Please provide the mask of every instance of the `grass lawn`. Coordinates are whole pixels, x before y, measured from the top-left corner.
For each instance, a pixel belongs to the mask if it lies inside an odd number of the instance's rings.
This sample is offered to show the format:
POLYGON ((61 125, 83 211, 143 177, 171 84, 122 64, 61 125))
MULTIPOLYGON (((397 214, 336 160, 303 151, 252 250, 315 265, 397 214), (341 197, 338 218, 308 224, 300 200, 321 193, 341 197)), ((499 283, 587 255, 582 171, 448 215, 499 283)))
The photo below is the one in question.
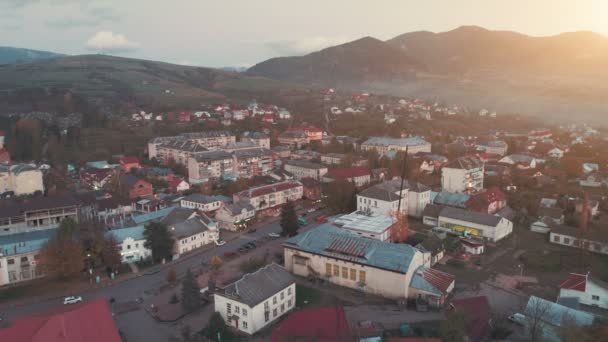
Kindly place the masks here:
POLYGON ((322 295, 320 291, 316 289, 296 284, 296 305, 298 308, 302 308, 306 307, 313 306, 320 303, 322 295))

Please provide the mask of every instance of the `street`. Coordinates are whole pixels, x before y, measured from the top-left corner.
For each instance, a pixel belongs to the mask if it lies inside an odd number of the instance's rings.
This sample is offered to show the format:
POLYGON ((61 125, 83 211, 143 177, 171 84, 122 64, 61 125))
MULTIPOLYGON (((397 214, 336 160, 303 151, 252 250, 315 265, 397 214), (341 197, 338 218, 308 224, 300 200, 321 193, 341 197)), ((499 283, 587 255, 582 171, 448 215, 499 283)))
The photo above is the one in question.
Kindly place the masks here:
MULTIPOLYGON (((174 269, 180 278, 190 268, 199 268, 201 264, 210 262, 211 258, 216 255, 222 256, 224 252, 235 251, 244 243, 266 236, 270 233, 280 233, 281 229, 279 221, 255 226, 256 232, 243 234, 221 246, 216 246, 192 257, 186 256, 171 263, 171 267, 163 267, 159 273, 145 275, 145 269, 143 275, 105 287, 93 289, 80 293, 76 293, 72 295, 81 295, 85 301, 100 298, 107 299, 114 298, 117 303, 133 301, 140 297, 145 298, 156 291, 163 285, 167 283, 166 279, 167 273, 170 269, 174 269)), ((115 314, 115 321, 118 327, 129 341, 155 341, 164 342, 168 341, 169 337, 178 332, 172 330, 172 325, 158 322, 141 308, 140 309, 122 314, 115 314)), ((63 307, 63 298, 56 298, 4 309, 0 309, 0 317, 6 322, 18 317, 48 312, 54 308, 63 307)), ((301 231, 315 227, 314 218, 322 213, 319 211, 306 217, 309 222, 308 226, 301 228, 301 231)), ((192 327, 193 331, 198 331, 204 327, 192 327)))

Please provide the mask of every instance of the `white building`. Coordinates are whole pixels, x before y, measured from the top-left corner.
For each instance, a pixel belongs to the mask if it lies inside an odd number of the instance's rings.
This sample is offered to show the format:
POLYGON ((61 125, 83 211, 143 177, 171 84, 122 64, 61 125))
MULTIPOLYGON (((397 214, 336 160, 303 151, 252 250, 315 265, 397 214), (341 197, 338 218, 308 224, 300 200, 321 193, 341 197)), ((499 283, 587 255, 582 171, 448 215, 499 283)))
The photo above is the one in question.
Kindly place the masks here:
POLYGON ((269 149, 270 149, 270 140, 269 136, 263 133, 259 132, 245 132, 243 135, 243 140, 252 142, 253 143, 258 147, 269 149))
POLYGON ((294 277, 282 267, 274 263, 264 267, 253 273, 247 274, 235 282, 221 289, 216 290, 214 297, 215 312, 219 313, 228 325, 241 332, 251 335, 277 320, 295 307, 296 299, 296 289, 294 277))
POLYGON ((431 144, 420 137, 406 138, 373 137, 365 141, 361 146, 361 150, 364 152, 374 149, 381 155, 388 151, 403 151, 408 150, 408 154, 415 154, 419 152, 424 152, 431 153, 431 144))
POLYGON ((396 219, 391 216, 374 214, 367 214, 363 212, 357 211, 352 213, 341 216, 334 221, 333 224, 356 235, 367 238, 374 239, 381 241, 390 241, 391 237, 391 229, 396 223, 396 219))
POLYGON ((169 215, 162 220, 167 226, 175 241, 173 251, 176 258, 182 254, 204 246, 213 242, 219 239, 219 232, 217 222, 203 214, 199 215, 193 210, 181 208, 174 208, 169 215))
POLYGON ((43 276, 43 273, 37 269, 38 254, 43 245, 56 233, 56 229, 48 230, 34 231, 10 235, 0 236, 0 286, 18 283, 18 282, 30 280, 43 276))
POLYGON ((196 209, 205 212, 211 212, 220 209, 224 204, 221 198, 216 196, 208 196, 200 194, 192 194, 185 197, 181 198, 180 202, 180 206, 183 208, 196 209))
POLYGON ((143 233, 145 229, 144 225, 138 225, 138 226, 122 228, 109 231, 117 241, 122 263, 127 263, 140 261, 151 257, 151 250, 144 247, 145 239, 143 233))
POLYGON ((294 175, 295 179, 300 180, 303 178, 311 178, 320 181, 324 175, 328 172, 328 168, 326 166, 304 160, 290 160, 285 163, 284 170, 294 175))
POLYGON ((481 191, 483 188, 484 174, 484 165, 478 158, 470 157, 461 157, 445 165, 442 169, 442 179, 441 179, 443 191, 458 193, 475 193, 481 191))
POLYGON ((438 223, 439 229, 451 233, 474 237, 495 242, 500 240, 512 233, 513 227, 513 223, 505 218, 499 216, 476 212, 467 211, 459 208, 445 207, 441 211, 438 218, 438 223))
POLYGON ((601 254, 608 254, 608 239, 603 232, 592 229, 589 229, 586 233, 584 237, 579 238, 579 233, 577 228, 560 225, 551 226, 549 241, 552 243, 575 248, 582 249, 601 254))
POLYGON ((150 159, 155 158, 159 160, 163 157, 159 155, 159 146, 164 144, 173 143, 177 141, 187 142, 195 145, 199 145, 208 150, 215 150, 222 147, 236 142, 236 138, 234 134, 226 131, 209 131, 205 132, 182 133, 180 136, 157 137, 152 139, 148 142, 148 155, 150 159))
POLYGON ((477 149, 485 152, 486 153, 496 154, 502 156, 503 156, 507 153, 508 149, 508 145, 505 141, 501 140, 490 140, 492 141, 488 141, 482 142, 477 145, 477 149))
POLYGON ((357 210, 363 212, 369 212, 375 215, 380 215, 391 216, 396 213, 399 205, 399 200, 401 196, 401 212, 405 215, 408 211, 408 183, 404 180, 404 186, 400 197, 401 182, 401 178, 395 178, 395 179, 378 184, 368 188, 357 194, 357 210))
POLYGON ((428 301, 430 305, 440 306, 454 287, 454 277, 448 274, 427 268, 431 264, 425 265, 423 253, 417 249, 407 244, 396 244, 360 237, 330 224, 324 224, 291 238, 284 243, 285 268, 294 274, 305 277, 315 277, 334 284, 393 299, 421 298, 428 301))
POLYGON ((554 148, 549 151, 548 152, 548 156, 552 158, 560 159, 563 158, 564 154, 564 151, 558 148, 554 148))
POLYGON ((235 178, 235 162, 231 153, 219 150, 217 151, 205 152, 188 159, 188 177, 190 183, 195 184, 205 183, 214 180, 222 180, 220 179, 230 180, 235 178))
POLYGON ((33 194, 37 192, 44 192, 43 178, 42 173, 34 164, 15 164, 11 165, 0 165, 0 194, 13 191, 16 196, 33 194))
POLYGON ((603 309, 608 309, 608 284, 593 277, 588 273, 586 274, 580 274, 570 273, 567 278, 560 283, 560 289, 559 298, 576 298, 580 304, 599 307, 603 309))
POLYGON ((297 181, 285 181, 278 183, 254 187, 234 195, 234 203, 238 203, 241 201, 245 201, 253 206, 256 210, 260 210, 279 206, 289 201, 296 201, 301 199, 303 195, 303 184, 297 181))
POLYGON ((216 213, 215 218, 217 220, 219 228, 234 231, 244 228, 250 222, 255 218, 255 208, 247 202, 241 202, 243 203, 238 203, 221 207, 216 213))

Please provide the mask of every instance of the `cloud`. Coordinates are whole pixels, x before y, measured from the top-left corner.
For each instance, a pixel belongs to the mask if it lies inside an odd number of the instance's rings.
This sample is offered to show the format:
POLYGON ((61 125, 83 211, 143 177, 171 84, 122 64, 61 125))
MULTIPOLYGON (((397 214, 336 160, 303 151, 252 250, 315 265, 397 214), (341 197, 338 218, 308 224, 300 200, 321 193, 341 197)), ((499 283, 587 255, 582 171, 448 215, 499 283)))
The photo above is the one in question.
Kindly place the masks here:
POLYGON ((102 53, 123 53, 130 52, 136 50, 139 46, 139 44, 135 42, 129 41, 125 35, 116 33, 116 34, 110 31, 99 31, 86 42, 86 48, 90 50, 96 51, 102 53))
POLYGON ((342 44, 351 40, 353 40, 347 37, 333 37, 318 36, 314 37, 309 37, 297 40, 280 41, 270 42, 265 45, 274 52, 280 55, 301 55, 320 50, 328 47, 342 44))
POLYGON ((114 9, 106 7, 95 7, 91 8, 87 8, 81 16, 76 16, 60 17, 47 20, 46 24, 48 27, 60 29, 78 27, 94 27, 106 23, 120 21, 121 17, 114 9))

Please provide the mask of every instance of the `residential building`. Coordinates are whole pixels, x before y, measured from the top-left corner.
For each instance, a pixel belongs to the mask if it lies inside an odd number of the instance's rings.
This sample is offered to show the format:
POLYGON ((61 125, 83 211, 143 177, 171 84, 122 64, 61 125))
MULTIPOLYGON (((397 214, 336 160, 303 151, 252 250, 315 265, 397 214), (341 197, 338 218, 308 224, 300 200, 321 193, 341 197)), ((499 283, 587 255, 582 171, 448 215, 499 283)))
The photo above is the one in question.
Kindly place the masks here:
POLYGON ((565 151, 561 149, 556 147, 556 148, 551 149, 547 154, 550 158, 560 159, 563 158, 565 151))
MULTIPOLYGON (((188 146, 202 146, 197 148, 200 150, 202 148, 209 150, 215 150, 236 142, 236 138, 234 134, 226 131, 208 131, 206 132, 183 133, 179 136, 159 137, 153 139, 148 142, 148 155, 150 159, 155 158, 159 161, 167 156, 163 155, 160 155, 159 146, 165 144, 179 146, 179 142, 188 146)), ((173 159, 177 161, 177 157, 173 159)), ((168 152, 164 152, 165 155, 168 152)))
POLYGON ((55 309, 46 313, 37 313, 31 316, 17 318, 13 320, 9 326, 0 329, 0 341, 23 342, 52 341, 57 342, 121 342, 122 338, 116 325, 107 300, 102 298, 83 302, 78 305, 66 306, 60 310, 55 309))
POLYGON ((168 187, 171 191, 176 192, 182 192, 186 191, 190 189, 190 184, 183 179, 175 176, 170 178, 167 182, 168 187))
POLYGON ((563 208, 557 207, 548 207, 540 206, 537 211, 537 216, 540 221, 550 220, 554 223, 559 225, 564 224, 565 217, 563 208))
POLYGON ((367 159, 365 158, 354 156, 349 156, 348 154, 332 153, 328 153, 320 156, 321 163, 328 165, 339 165, 344 163, 348 163, 348 165, 353 166, 358 166, 362 167, 367 165, 367 159))
POLYGON ((309 143, 308 137, 304 132, 298 131, 287 131, 282 133, 278 136, 278 140, 280 144, 287 145, 293 145, 298 148, 309 143))
POLYGON ((423 253, 408 244, 396 244, 360 237, 330 224, 323 224, 289 239, 283 244, 284 252, 285 268, 296 275, 323 279, 330 283, 393 299, 421 298, 439 306, 446 295, 452 291, 454 284, 453 276, 433 270, 428 273, 424 263, 423 253), (437 276, 430 274, 437 272, 437 276))
POLYGON ((492 187, 476 194, 471 196, 467 202, 466 201, 465 207, 467 210, 472 211, 490 214, 494 214, 503 209, 507 205, 506 197, 505 193, 497 187, 492 187))
POLYGON ((120 185, 124 190, 129 199, 140 198, 154 195, 153 194, 153 189, 152 184, 131 174, 121 174, 119 178, 120 178, 120 185))
POLYGON ((347 167, 343 168, 336 168, 329 170, 327 174, 322 178, 323 182, 332 182, 338 180, 344 180, 349 182, 353 182, 355 186, 360 187, 370 183, 371 178, 370 175, 370 170, 366 167, 347 167))
POLYGON ((441 182, 443 191, 458 193, 475 193, 481 191, 483 188, 484 172, 484 165, 479 159, 472 157, 461 157, 445 165, 442 169, 442 175, 441 182))
POLYGON ((400 177, 395 179, 383 182, 368 188, 357 194, 357 210, 361 212, 367 212, 376 215, 393 216, 397 211, 399 206, 399 202, 401 202, 401 212, 404 214, 408 213, 408 194, 409 190, 407 181, 403 182, 403 189, 400 197, 401 181, 400 177))
POLYGON ((591 306, 596 306, 603 309, 608 309, 608 284, 590 275, 589 273, 583 274, 570 273, 559 285, 560 289, 559 298, 577 298, 578 303, 591 306))
POLYGON ((278 183, 254 187, 236 194, 234 196, 234 203, 245 201, 253 206, 257 211, 282 205, 288 201, 296 201, 301 199, 303 195, 303 184, 297 181, 286 181, 278 183))
POLYGON ((217 222, 202 214, 194 214, 184 221, 168 225, 169 231, 175 240, 173 252, 178 257, 183 254, 211 243, 214 241, 219 240, 219 232, 217 222))
POLYGON ((432 234, 417 245, 415 247, 423 253, 424 257, 424 264, 427 265, 434 266, 438 262, 444 257, 445 251, 443 240, 436 235, 432 234))
POLYGON ((470 236, 494 242, 501 240, 513 232, 513 223, 505 218, 498 216, 482 213, 472 212, 457 208, 445 207, 440 213, 438 220, 438 225, 441 230, 466 236, 470 236))
POLYGON ((116 173, 113 169, 108 168, 104 169, 90 168, 84 168, 79 171, 79 176, 81 184, 85 187, 91 189, 96 190, 104 188, 111 180, 116 173))
POLYGON ((206 147, 190 140, 176 139, 156 146, 157 153, 155 158, 162 164, 167 165, 172 162, 182 165, 187 166, 188 160, 200 154, 209 151, 206 147))
POLYGON ((427 205, 431 204, 431 191, 429 187, 420 183, 416 182, 408 182, 408 215, 412 217, 421 218, 423 212, 427 205))
POLYGON ((39 258, 39 251, 49 239, 56 234, 56 229, 48 229, 46 230, 31 231, 7 235, 0 235, 0 286, 8 285, 41 277, 43 274, 37 267, 37 262, 39 258))
POLYGON ((259 132, 245 132, 243 135, 243 140, 249 141, 253 143, 259 147, 262 148, 270 149, 270 138, 266 134, 259 132))
POLYGON ((218 223, 218 228, 233 231, 237 231, 244 228, 255 219, 255 208, 251 204, 244 202, 237 203, 220 207, 217 211, 215 217, 218 223))
POLYGON ((218 180, 232 180, 236 178, 235 167, 235 162, 232 154, 221 150, 199 153, 195 156, 188 159, 188 172, 189 182, 193 184, 198 184, 218 180))
POLYGON ((352 213, 340 216, 333 223, 334 225, 350 232, 354 235, 381 241, 391 241, 391 231, 397 224, 396 219, 390 216, 382 215, 367 214, 362 212, 357 211, 352 213))
POLYGON ((0 165, 0 194, 10 192, 17 196, 33 194, 37 192, 44 193, 44 188, 42 172, 33 164, 13 164, 11 165, 0 165))
POLYGON ((217 196, 210 196, 199 194, 192 194, 185 197, 181 198, 180 202, 180 206, 183 208, 196 209, 205 212, 210 212, 215 211, 219 209, 224 206, 224 202, 222 198, 217 196))
POLYGON ((577 228, 560 225, 554 225, 549 228, 551 229, 549 239, 551 243, 582 249, 601 254, 608 254, 608 239, 605 233, 597 229, 589 229, 582 236, 577 228))
POLYGON ((313 141, 318 141, 322 140, 323 136, 323 132, 321 129, 314 127, 294 127, 286 129, 286 132, 303 132, 306 137, 308 142, 313 141))
POLYGON ((539 163, 538 159, 532 156, 524 154, 514 154, 503 157, 499 162, 510 165, 515 166, 519 169, 535 169, 539 163))
POLYGON ((420 137, 404 138, 374 137, 373 137, 365 141, 361 146, 361 150, 364 152, 374 149, 381 155, 388 151, 408 151, 408 154, 415 154, 421 152, 431 153, 431 144, 420 137))
POLYGON ((314 179, 318 181, 328 172, 328 168, 320 164, 315 163, 303 160, 290 160, 285 163, 284 167, 285 171, 290 172, 297 180, 301 180, 303 178, 310 178, 314 179))
POLYGON ((485 141, 477 144, 477 150, 484 151, 482 152, 503 156, 507 153, 509 145, 505 141, 501 140, 491 140, 489 141, 485 141))
POLYGON ((151 257, 151 250, 145 247, 144 244, 146 240, 143 233, 145 229, 144 225, 137 225, 137 226, 114 229, 108 233, 117 240, 119 252, 121 256, 121 262, 126 263, 141 261, 151 257))
POLYGON ((273 166, 273 154, 271 150, 263 148, 251 148, 247 149, 233 151, 235 171, 235 176, 238 178, 250 178, 256 176, 261 176, 269 174, 272 170, 273 166))
POLYGON ((296 306, 296 288, 294 277, 282 267, 273 263, 252 273, 246 274, 235 282, 221 289, 217 289, 214 295, 215 312, 220 314, 228 326, 246 334, 251 335, 284 316, 296 306))
POLYGON ((134 169, 138 169, 141 168, 141 164, 139 162, 138 158, 134 156, 123 156, 119 161, 121 169, 124 172, 129 172, 134 169))
POLYGON ((79 210, 80 204, 78 200, 71 196, 50 196, 33 198, 22 201, 17 201, 3 200, 0 206, 0 236, 57 228, 64 219, 69 218, 77 222, 79 221, 79 210))

